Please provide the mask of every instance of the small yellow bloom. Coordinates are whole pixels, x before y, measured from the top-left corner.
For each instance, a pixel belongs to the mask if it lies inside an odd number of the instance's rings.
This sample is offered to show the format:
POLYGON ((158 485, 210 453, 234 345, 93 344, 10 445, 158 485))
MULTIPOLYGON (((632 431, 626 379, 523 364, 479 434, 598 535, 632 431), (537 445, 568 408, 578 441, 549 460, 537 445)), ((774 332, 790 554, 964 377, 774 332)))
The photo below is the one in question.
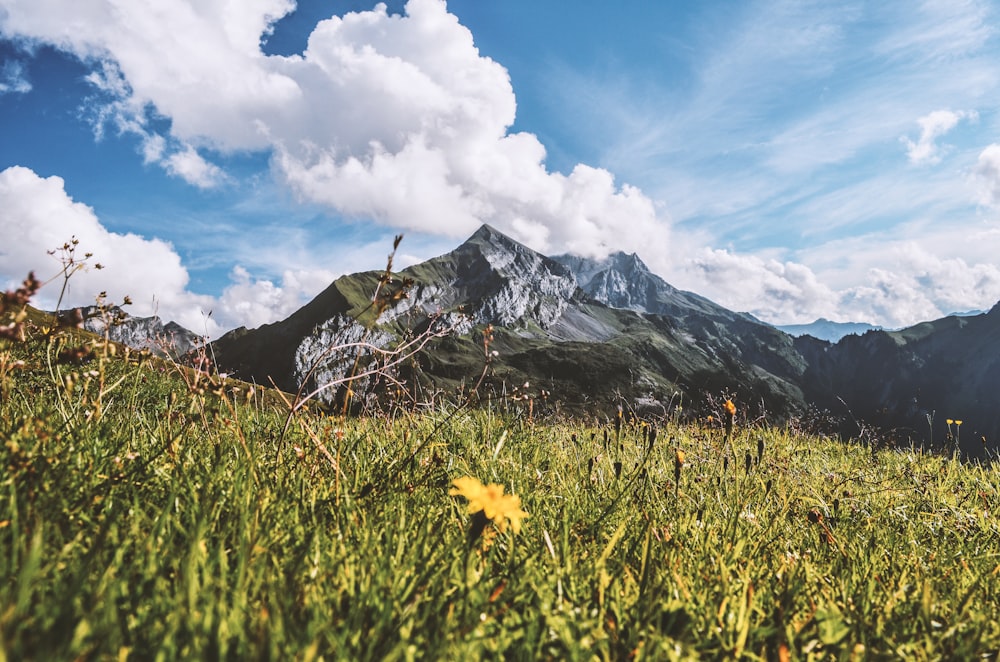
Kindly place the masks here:
POLYGON ((735 416, 736 412, 736 408, 733 402, 729 399, 727 399, 723 407, 727 414, 731 417, 735 416))
POLYGON ((957 426, 961 426, 963 422, 962 420, 955 420, 954 422, 957 426))
POLYGON ((512 494, 508 495, 504 494, 504 486, 496 484, 483 485, 478 479, 471 477, 461 477, 453 481, 454 486, 448 493, 454 496, 464 496, 468 501, 468 513, 473 514, 482 511, 486 518, 494 523, 495 527, 501 532, 505 531, 508 520, 514 533, 519 533, 522 519, 529 517, 529 514, 522 510, 519 496, 512 494))
POLYGON ((950 419, 946 419, 946 422, 949 426, 953 424, 954 422, 954 420, 949 418, 950 419))

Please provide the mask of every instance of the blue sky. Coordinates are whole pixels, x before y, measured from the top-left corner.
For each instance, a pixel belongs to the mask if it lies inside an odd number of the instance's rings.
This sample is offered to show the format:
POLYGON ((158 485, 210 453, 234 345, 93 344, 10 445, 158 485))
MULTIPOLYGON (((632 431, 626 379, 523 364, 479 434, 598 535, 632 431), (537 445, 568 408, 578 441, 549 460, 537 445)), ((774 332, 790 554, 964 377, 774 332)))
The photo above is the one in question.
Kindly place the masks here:
POLYGON ((116 301, 129 294, 136 315, 154 312, 211 335, 239 325, 254 326, 287 316, 343 272, 382 267, 394 233, 405 234, 398 265, 449 251, 485 221, 546 253, 634 251, 667 281, 773 323, 807 322, 818 317, 900 326, 958 311, 989 308, 1000 299, 1000 11, 991 1, 865 2, 746 1, 541 3, 518 0, 305 1, 273 0, 126 1, 0 0, 0 233, 0 285, 12 286, 30 269, 49 277, 59 269, 49 251, 74 236, 106 269, 85 269, 73 277, 69 303, 88 303, 100 290, 116 301))

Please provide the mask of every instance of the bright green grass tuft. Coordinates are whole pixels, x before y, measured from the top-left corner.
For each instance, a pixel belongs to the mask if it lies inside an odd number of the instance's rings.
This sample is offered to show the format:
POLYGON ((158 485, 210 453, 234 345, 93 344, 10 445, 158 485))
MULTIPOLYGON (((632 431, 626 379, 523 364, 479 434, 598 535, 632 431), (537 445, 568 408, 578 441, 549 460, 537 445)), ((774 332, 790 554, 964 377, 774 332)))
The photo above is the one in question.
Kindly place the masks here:
POLYGON ((660 430, 650 453, 640 426, 627 424, 604 445, 604 430, 574 424, 542 425, 485 411, 443 410, 411 418, 345 420, 299 415, 284 435, 285 414, 239 384, 224 384, 155 361, 129 362, 97 352, 88 364, 59 364, 58 348, 36 341, 1 345, 3 400, 0 409, 0 659, 480 659, 721 659, 891 659, 976 659, 1000 649, 1000 525, 999 470, 909 451, 886 452, 773 430, 738 429, 728 445, 720 428, 670 425, 660 430), (519 534, 486 530, 470 544, 466 503, 448 494, 452 479, 465 476, 504 486, 530 515, 519 534), (676 447, 685 454, 675 486, 676 447))

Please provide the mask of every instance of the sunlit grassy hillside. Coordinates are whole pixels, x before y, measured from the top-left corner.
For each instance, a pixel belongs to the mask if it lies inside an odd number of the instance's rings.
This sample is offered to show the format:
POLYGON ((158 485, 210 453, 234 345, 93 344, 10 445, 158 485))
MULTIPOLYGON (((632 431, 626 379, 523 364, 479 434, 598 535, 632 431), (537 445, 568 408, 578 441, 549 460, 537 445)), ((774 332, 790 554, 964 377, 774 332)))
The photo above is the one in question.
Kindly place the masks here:
POLYGON ((136 357, 79 336, 44 336, 40 319, 0 343, 0 586, 0 659, 476 659, 502 656, 517 659, 981 659, 1000 650, 1000 524, 1000 471, 918 452, 881 451, 776 429, 745 428, 739 402, 731 435, 718 422, 680 423, 676 420, 549 423, 529 420, 522 402, 500 402, 485 410, 453 406, 420 413, 345 420, 302 411, 289 418, 278 397, 165 363, 136 357))

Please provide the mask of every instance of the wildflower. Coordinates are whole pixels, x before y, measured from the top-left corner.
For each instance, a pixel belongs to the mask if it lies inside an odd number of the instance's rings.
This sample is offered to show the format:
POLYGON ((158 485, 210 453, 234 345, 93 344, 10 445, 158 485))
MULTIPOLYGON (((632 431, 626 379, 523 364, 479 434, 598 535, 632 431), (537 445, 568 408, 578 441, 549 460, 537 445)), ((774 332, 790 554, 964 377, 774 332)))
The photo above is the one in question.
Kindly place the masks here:
POLYGON ((448 493, 454 496, 464 496, 468 501, 468 513, 473 516, 481 512, 487 521, 492 521, 495 527, 501 532, 505 531, 508 520, 514 533, 519 533, 522 519, 529 517, 529 514, 522 510, 519 496, 511 494, 504 494, 504 486, 496 484, 483 485, 478 479, 471 477, 463 477, 453 480, 454 487, 448 493))
POLYGON ((730 399, 727 399, 723 407, 726 415, 724 422, 726 436, 727 438, 731 436, 735 418, 736 411, 736 407, 730 399))

